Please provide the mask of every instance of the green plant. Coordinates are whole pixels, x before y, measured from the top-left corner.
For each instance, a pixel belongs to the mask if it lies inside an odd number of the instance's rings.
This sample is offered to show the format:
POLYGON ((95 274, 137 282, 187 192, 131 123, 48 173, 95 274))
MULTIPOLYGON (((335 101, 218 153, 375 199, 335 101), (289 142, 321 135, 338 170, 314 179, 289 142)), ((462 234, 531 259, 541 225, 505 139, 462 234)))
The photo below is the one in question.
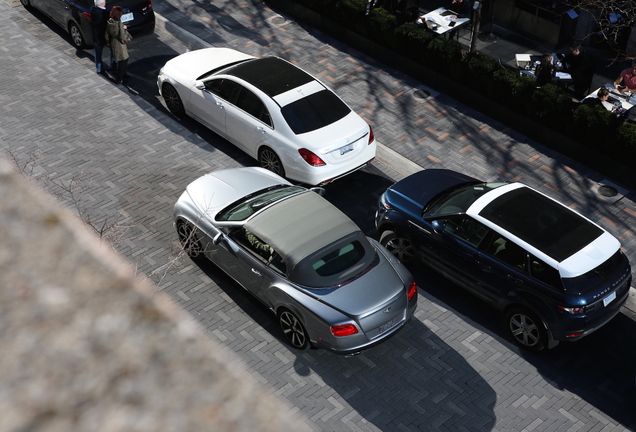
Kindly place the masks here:
POLYGON ((563 131, 567 125, 572 122, 572 97, 562 89, 552 84, 548 84, 533 90, 529 102, 520 100, 519 105, 527 107, 527 115, 538 120, 547 126, 559 131, 563 131))

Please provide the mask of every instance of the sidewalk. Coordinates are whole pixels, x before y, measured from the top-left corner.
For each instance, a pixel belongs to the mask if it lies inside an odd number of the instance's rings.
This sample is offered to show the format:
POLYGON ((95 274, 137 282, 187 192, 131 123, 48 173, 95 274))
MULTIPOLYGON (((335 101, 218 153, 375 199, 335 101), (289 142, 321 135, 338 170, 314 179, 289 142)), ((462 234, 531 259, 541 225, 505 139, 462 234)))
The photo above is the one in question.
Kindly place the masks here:
MULTIPOLYGON (((226 46, 258 55, 277 55, 292 61, 333 87, 341 97, 372 125, 379 143, 378 160, 405 175, 420 169, 442 167, 464 172, 484 180, 506 180, 521 181, 550 195, 591 218, 620 239, 625 251, 636 270, 636 237, 632 229, 636 224, 636 192, 623 188, 606 178, 464 105, 395 70, 391 70, 374 60, 319 32, 278 14, 265 6, 248 12, 246 4, 222 3, 200 3, 190 0, 157 0, 153 5, 157 14, 157 28, 170 33, 192 49, 214 46, 226 46), (601 185, 615 186, 620 195, 607 199, 596 192, 601 185), (424 90, 431 95, 425 99, 420 99, 416 90, 424 90)), ((514 52, 530 52, 524 48, 501 39, 489 45, 501 50, 508 50, 514 60, 514 52)), ((632 288, 627 308, 636 314, 636 291, 632 288)))

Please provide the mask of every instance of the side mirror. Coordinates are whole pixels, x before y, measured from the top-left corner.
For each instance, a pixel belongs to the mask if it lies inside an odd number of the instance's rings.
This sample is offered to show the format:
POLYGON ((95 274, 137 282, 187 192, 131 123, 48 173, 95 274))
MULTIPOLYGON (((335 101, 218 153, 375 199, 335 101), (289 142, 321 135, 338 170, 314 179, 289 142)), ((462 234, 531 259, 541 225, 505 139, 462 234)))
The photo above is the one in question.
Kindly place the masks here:
POLYGON ((197 88, 199 90, 204 90, 206 89, 205 85, 203 81, 199 81, 195 83, 195 88, 197 88))
POLYGON ((224 236, 222 232, 219 232, 214 236, 212 240, 213 244, 218 245, 219 245, 224 238, 224 236))
POLYGON ((311 191, 316 193, 322 196, 326 193, 326 190, 322 187, 314 187, 310 188, 311 191))
POLYGON ((441 234, 444 232, 445 226, 445 221, 443 220, 435 220, 431 222, 431 224, 436 234, 441 234))

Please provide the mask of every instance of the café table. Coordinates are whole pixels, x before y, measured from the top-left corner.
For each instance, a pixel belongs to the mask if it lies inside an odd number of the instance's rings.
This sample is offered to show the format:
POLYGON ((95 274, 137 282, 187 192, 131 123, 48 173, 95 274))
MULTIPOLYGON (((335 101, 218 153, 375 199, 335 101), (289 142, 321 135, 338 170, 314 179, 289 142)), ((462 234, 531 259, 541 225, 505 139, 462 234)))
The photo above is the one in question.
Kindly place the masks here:
MULTIPOLYGON (((544 54, 516 54, 515 57, 516 63, 520 74, 529 76, 536 79, 536 69, 540 62, 544 54)), ((572 82, 572 78, 570 74, 563 71, 564 67, 562 63, 562 60, 557 53, 551 53, 556 71, 555 78, 556 83, 568 84, 572 82)))
MULTIPOLYGON (((607 101, 602 102, 603 105, 608 111, 623 115, 627 118, 631 119, 632 114, 631 110, 636 104, 636 96, 628 93, 621 93, 611 85, 605 85, 610 91, 607 101)), ((596 98, 600 88, 588 94, 584 99, 581 100, 582 104, 587 98, 596 98)))
POLYGON ((451 31, 460 29, 460 28, 465 26, 470 22, 470 18, 458 18, 455 12, 443 7, 437 9, 421 16, 416 21, 416 23, 426 26, 435 33, 439 35, 445 36, 449 35, 451 31))

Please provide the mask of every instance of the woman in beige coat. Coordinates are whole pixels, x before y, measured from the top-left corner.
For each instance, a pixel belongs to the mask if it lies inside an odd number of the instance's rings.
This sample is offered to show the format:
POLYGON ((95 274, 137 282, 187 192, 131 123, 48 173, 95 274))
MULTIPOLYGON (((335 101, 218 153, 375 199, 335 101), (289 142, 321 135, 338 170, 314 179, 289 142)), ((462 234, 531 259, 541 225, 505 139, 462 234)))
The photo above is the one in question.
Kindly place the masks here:
POLYGON ((120 84, 127 79, 127 68, 129 56, 126 44, 133 38, 128 34, 127 28, 121 21, 121 17, 123 13, 121 6, 115 6, 111 10, 110 17, 107 22, 105 37, 107 44, 110 48, 114 59, 117 63, 115 84, 120 84))

